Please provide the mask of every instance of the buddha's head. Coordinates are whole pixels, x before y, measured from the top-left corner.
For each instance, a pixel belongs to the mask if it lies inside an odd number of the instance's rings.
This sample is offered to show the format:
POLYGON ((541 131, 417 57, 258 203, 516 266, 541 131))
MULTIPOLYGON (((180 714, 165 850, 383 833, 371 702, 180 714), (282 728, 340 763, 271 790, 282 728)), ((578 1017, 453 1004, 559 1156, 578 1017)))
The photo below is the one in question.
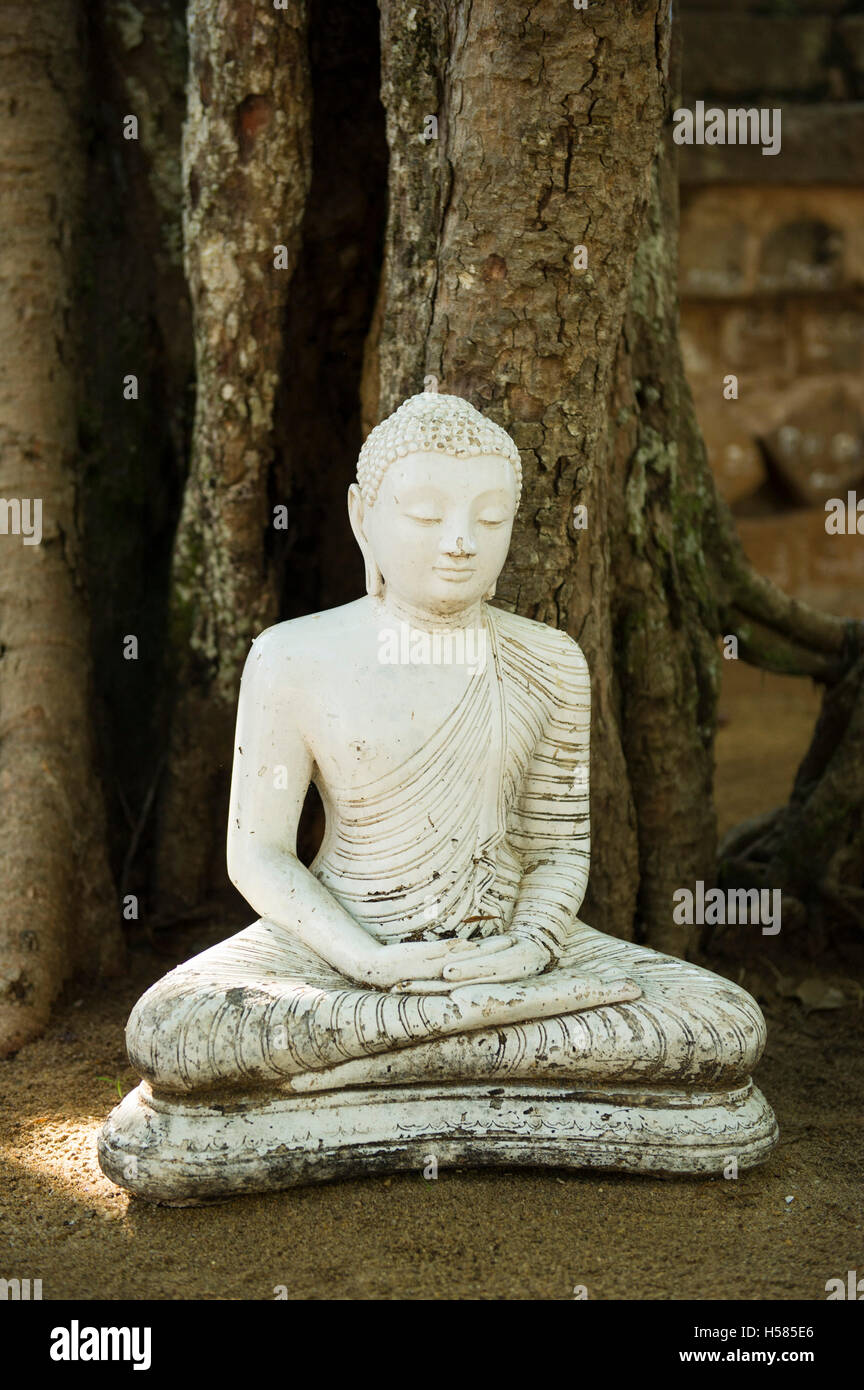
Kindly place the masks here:
POLYGON ((518 451, 510 436, 461 397, 430 392, 410 398, 369 433, 358 459, 357 482, 349 488, 349 513, 354 533, 365 559, 367 591, 375 596, 385 592, 415 609, 431 613, 456 613, 491 595, 506 558, 521 490, 521 465, 518 451))

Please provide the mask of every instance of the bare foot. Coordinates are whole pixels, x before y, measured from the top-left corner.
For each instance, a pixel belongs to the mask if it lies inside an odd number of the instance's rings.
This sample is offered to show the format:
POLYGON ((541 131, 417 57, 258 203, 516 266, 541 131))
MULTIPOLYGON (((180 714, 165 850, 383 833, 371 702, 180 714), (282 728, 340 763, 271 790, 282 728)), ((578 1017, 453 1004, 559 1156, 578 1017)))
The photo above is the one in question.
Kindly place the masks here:
POLYGON ((553 976, 539 977, 511 983, 478 983, 453 987, 450 997, 457 1006, 466 1026, 487 1026, 561 1015, 635 1000, 641 996, 641 988, 629 979, 602 980, 593 976, 557 973, 553 976))

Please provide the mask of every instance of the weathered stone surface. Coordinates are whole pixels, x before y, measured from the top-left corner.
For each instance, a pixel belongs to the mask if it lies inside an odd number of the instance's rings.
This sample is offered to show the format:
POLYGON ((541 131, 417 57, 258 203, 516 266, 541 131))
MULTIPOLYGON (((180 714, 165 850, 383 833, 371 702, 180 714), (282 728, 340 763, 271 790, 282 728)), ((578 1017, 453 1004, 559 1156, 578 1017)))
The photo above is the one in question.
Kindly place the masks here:
POLYGON ((687 375, 694 386, 698 381, 701 391, 703 383, 709 381, 720 391, 724 373, 733 368, 724 366, 722 357, 718 357, 718 348, 725 318, 728 311, 724 303, 716 303, 684 300, 681 306, 680 339, 683 359, 687 375))
POLYGON ((681 340, 687 374, 702 398, 721 391, 724 376, 731 372, 739 377, 739 394, 756 389, 763 393, 768 385, 784 394, 797 379, 803 383, 811 376, 830 376, 854 389, 864 361, 864 315, 841 301, 834 304, 780 297, 767 300, 720 302, 685 300, 681 308, 681 340))
POLYGON ((723 316, 720 343, 724 371, 758 377, 788 375, 795 371, 794 342, 790 334, 788 306, 783 300, 761 304, 732 305, 723 316))
POLYGON ((782 388, 793 378, 797 365, 797 346, 790 328, 790 307, 783 299, 751 302, 736 300, 728 303, 705 301, 684 301, 681 307, 681 343, 687 374, 701 393, 721 392, 724 377, 730 373, 739 376, 739 395, 745 386, 751 390, 757 383, 763 390, 767 383, 782 388))
POLYGON ((729 297, 745 293, 748 287, 747 251, 750 234, 746 223, 737 215, 734 203, 724 208, 713 207, 708 217, 700 217, 696 211, 689 221, 682 219, 679 266, 682 293, 698 296, 729 297))
POLYGON ((408 1170, 422 1171, 434 1160, 438 1167, 524 1166, 721 1176, 732 1154, 742 1171, 764 1160, 777 1142, 777 1125, 770 1107, 752 1083, 724 1092, 667 1091, 638 1087, 586 1090, 518 1082, 500 1086, 446 1085, 332 1092, 306 1098, 276 1096, 193 1103, 154 1092, 145 1082, 116 1108, 99 1138, 99 1161, 107 1177, 145 1199, 172 1205, 187 1205, 306 1183, 408 1170))
POLYGON ((826 302, 821 298, 815 302, 797 301, 789 305, 790 325, 797 344, 796 353, 801 370, 809 373, 844 372, 859 378, 864 366, 864 313, 851 302, 826 302))
POLYGON ((843 234, 818 218, 800 218, 777 227, 762 243, 757 276, 757 288, 771 292, 806 290, 811 291, 826 291, 840 287, 843 279, 843 234))

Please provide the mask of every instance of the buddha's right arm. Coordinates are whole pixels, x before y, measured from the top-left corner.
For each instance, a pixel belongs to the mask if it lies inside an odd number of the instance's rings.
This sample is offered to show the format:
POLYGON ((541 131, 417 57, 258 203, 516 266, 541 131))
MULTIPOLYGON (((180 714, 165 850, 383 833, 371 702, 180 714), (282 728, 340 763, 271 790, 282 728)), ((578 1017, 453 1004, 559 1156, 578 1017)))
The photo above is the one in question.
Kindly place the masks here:
POLYGON ((378 984, 375 958, 381 947, 364 927, 349 915, 316 878, 288 850, 260 845, 229 857, 229 874, 233 883, 258 915, 282 926, 348 978, 372 984, 378 984))
MULTIPOLYGON (((315 763, 302 731, 303 683, 293 668, 283 624, 262 634, 253 645, 246 662, 239 699, 227 844, 228 870, 232 882, 257 913, 289 931, 343 975, 360 984, 387 989, 403 979, 439 977, 453 942, 418 942, 381 945, 361 923, 357 922, 298 860, 296 853, 297 827, 315 763)), ((308 681, 308 663, 301 662, 301 671, 308 681)))
POLYGON ((227 844, 228 872, 234 885, 258 914, 284 927, 337 969, 354 979, 375 982, 375 958, 382 948, 364 927, 350 916, 296 856, 296 832, 313 769, 313 759, 297 720, 302 702, 283 625, 263 633, 253 644, 245 664, 238 706, 227 844))

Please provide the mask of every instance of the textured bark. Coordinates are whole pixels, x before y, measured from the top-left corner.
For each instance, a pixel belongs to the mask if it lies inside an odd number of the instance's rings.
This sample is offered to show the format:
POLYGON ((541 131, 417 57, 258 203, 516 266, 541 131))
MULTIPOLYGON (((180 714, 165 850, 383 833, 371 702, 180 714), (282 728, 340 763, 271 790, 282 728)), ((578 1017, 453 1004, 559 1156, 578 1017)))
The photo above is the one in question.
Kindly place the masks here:
MULTIPOLYGON (((704 547, 703 529, 718 500, 684 372, 678 336, 678 188, 676 150, 667 121, 653 171, 649 206, 634 267, 628 312, 619 345, 609 415, 612 442, 607 523, 613 556, 610 594, 620 726, 638 828, 637 932, 658 949, 680 954, 698 943, 672 921, 673 892, 701 880, 712 884, 716 870, 716 822, 713 798, 713 755, 720 658, 716 643, 720 620, 704 547)), ((678 66, 676 51, 667 99, 667 117, 679 101, 674 89, 678 66)))
POLYGON ((44 1027, 52 1000, 70 971, 116 967, 120 953, 120 915, 107 865, 102 797, 92 769, 92 740, 88 722, 89 641, 78 549, 76 438, 77 341, 71 306, 83 208, 84 174, 80 14, 74 0, 57 0, 49 16, 29 3, 5 3, 0 10, 0 86, 3 92, 0 132, 0 448, 0 494, 5 499, 42 499, 42 544, 24 546, 21 535, 0 533, 0 862, 0 1055, 14 1050, 44 1027))
POLYGON ((530 617, 563 628, 581 641, 592 671, 592 872, 585 912, 594 925, 624 937, 633 936, 640 859, 636 815, 622 740, 611 608, 612 530, 620 503, 611 495, 605 414, 664 109, 667 4, 593 5, 585 12, 545 0, 525 12, 482 0, 445 0, 420 12, 406 0, 382 3, 383 90, 391 155, 390 210, 377 339, 370 347, 365 389, 367 416, 382 416, 434 374, 441 389, 466 396, 511 432, 522 452, 526 491, 497 601, 530 617), (437 114, 439 139, 426 143, 421 138, 425 114, 437 114), (587 246, 587 271, 573 269, 574 247, 587 246), (574 529, 574 506, 587 506, 588 529, 574 529))
MULTIPOLYGON (((623 739, 639 828, 640 858, 638 916, 651 944, 673 952, 695 946, 669 918, 674 889, 717 878, 713 777, 713 749, 720 664, 717 637, 736 635, 741 658, 767 669, 816 677, 828 686, 824 709, 788 806, 737 829, 723 844, 719 874, 720 886, 779 888, 785 897, 784 921, 788 930, 807 919, 811 946, 825 945, 829 921, 864 923, 864 821, 862 665, 852 668, 862 648, 863 626, 817 611, 783 593, 753 570, 742 549, 729 511, 717 492, 681 362, 677 311, 678 154, 667 128, 655 171, 647 221, 635 263, 630 308, 621 340, 610 417, 616 435, 611 495, 619 501, 613 522, 613 611, 623 739)), ((671 66, 677 79, 679 53, 671 66)), ((669 107, 681 104, 673 91, 669 107)))
POLYGON ((224 879, 222 841, 236 691, 249 640, 276 617, 279 586, 268 491, 273 454, 274 399, 282 365, 282 316, 300 240, 300 228, 309 181, 309 99, 303 0, 279 11, 251 0, 190 0, 188 110, 183 149, 185 263, 194 314, 197 391, 191 462, 174 556, 170 649, 179 687, 160 828, 158 888, 163 905, 196 903, 224 879), (287 247, 286 268, 275 268, 274 253, 277 246, 287 247))

